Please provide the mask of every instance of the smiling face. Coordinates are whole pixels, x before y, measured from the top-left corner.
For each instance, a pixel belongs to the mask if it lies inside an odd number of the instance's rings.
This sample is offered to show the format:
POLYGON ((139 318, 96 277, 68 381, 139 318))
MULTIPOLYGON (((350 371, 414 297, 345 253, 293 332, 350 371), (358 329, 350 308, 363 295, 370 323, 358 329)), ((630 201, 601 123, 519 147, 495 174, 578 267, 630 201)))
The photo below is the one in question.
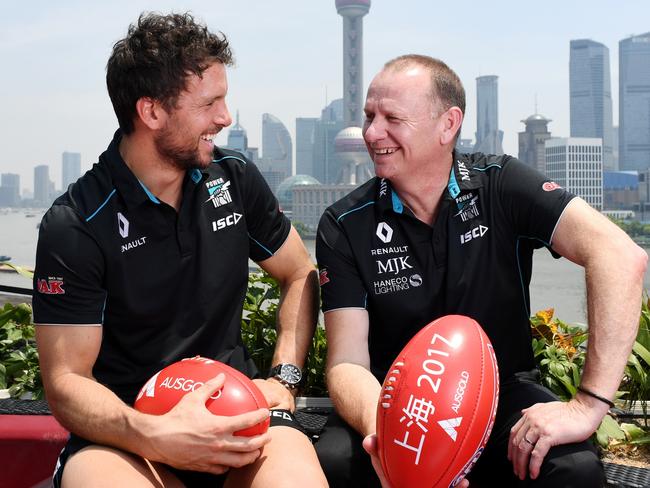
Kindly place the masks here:
POLYGON ((214 139, 220 130, 230 125, 232 120, 225 101, 228 87, 225 68, 222 63, 216 62, 203 72, 202 77, 193 74, 188 76, 185 90, 179 96, 174 107, 166 111, 167 119, 164 127, 157 132, 154 142, 157 150, 163 158, 181 169, 206 168, 213 160, 214 139))
POLYGON ((369 153, 375 164, 375 172, 377 176, 390 179, 411 175, 417 175, 417 170, 434 163, 442 153, 438 135, 442 129, 441 110, 431 97, 431 76, 428 69, 415 65, 404 70, 385 69, 376 76, 370 85, 364 110, 366 117, 363 128, 364 139, 369 153))

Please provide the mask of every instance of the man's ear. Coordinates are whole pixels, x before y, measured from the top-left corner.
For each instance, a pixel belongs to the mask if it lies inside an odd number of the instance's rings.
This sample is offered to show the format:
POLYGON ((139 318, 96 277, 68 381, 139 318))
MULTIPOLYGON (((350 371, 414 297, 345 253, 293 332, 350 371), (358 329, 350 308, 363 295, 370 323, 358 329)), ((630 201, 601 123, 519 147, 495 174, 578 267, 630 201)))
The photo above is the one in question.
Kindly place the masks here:
POLYGON ((463 114, 459 107, 453 106, 441 117, 441 123, 444 124, 442 133, 441 134, 441 145, 446 145, 454 141, 457 133, 460 129, 463 119, 463 114))
POLYGON ((141 122, 151 130, 157 130, 163 127, 166 123, 168 115, 161 103, 157 100, 147 97, 142 97, 136 101, 136 113, 141 122))

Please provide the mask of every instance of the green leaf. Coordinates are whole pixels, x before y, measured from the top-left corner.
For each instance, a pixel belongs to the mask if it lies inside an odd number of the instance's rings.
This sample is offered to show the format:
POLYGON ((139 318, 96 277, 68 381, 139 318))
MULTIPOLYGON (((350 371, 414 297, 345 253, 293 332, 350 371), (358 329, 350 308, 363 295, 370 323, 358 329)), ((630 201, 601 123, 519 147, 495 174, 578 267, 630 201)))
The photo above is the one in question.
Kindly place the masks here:
POLYGON ((632 350, 643 359, 648 366, 650 366, 650 351, 643 346, 643 345, 636 341, 635 342, 632 349, 632 350))
POLYGON ((611 415, 605 415, 600 425, 597 430, 597 438, 600 445, 606 447, 609 443, 609 439, 623 440, 626 438, 625 433, 616 421, 611 415), (602 441, 606 439, 604 443, 602 441))
POLYGON ((633 441, 644 437, 649 434, 645 432, 642 428, 635 424, 629 423, 621 423, 620 426, 624 432, 628 441, 633 441))

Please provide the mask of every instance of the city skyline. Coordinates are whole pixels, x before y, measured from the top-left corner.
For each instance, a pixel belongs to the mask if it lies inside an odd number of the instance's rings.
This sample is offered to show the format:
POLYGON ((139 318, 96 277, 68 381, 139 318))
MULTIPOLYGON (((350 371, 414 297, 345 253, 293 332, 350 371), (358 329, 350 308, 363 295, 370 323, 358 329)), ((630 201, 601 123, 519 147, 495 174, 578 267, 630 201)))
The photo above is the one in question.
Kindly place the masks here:
MULTIPOLYGON (((524 5, 510 1, 502 2, 499 9, 484 3, 462 1, 448 6, 432 5, 425 1, 406 1, 396 9, 393 2, 375 0, 364 20, 363 93, 385 60, 412 51, 439 57, 457 71, 467 90, 467 108, 462 137, 473 136, 476 131, 476 76, 493 75, 499 76, 499 129, 504 130, 503 149, 507 154, 517 155, 517 134, 525 128, 520 121, 534 113, 536 97, 539 113, 554 121, 548 127, 554 137, 569 137, 569 42, 574 39, 591 39, 609 47, 612 94, 618 94, 618 41, 650 31, 648 2, 626 1, 625 11, 605 1, 547 2, 544 10, 526 14, 524 5)), ((117 125, 105 88, 104 68, 113 43, 122 37, 141 11, 153 8, 151 2, 118 0, 110 5, 90 5, 77 0, 52 3, 41 1, 8 6, 0 22, 0 52, 6 69, 0 94, 3 111, 0 141, 5 150, 0 158, 0 173, 18 173, 23 187, 33 188, 34 167, 44 164, 50 165, 50 176, 58 189, 61 185, 61 155, 64 151, 81 152, 81 171, 86 171, 106 147, 117 125)), ((161 12, 190 10, 212 29, 227 33, 238 64, 228 72, 230 88, 228 100, 232 115, 239 109, 241 124, 247 129, 250 146, 261 147, 262 113, 273 113, 286 125, 296 146, 295 118, 318 117, 326 103, 342 96, 342 25, 333 0, 297 3, 284 0, 262 2, 217 0, 210 3, 160 1, 154 5, 161 12)), ((612 96, 614 125, 618 125, 618 96, 612 96)), ((226 145, 227 128, 216 143, 226 145)))

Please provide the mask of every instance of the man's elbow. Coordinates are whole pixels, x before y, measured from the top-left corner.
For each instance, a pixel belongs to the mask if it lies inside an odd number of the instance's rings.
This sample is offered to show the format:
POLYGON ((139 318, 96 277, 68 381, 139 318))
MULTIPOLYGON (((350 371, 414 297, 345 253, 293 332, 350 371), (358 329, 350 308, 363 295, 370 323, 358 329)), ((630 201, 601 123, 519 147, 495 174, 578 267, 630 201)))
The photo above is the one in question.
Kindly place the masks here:
POLYGON ((644 277, 646 272, 648 259, 648 255, 646 251, 635 243, 630 240, 628 244, 627 249, 623 250, 619 256, 623 257, 627 257, 628 268, 632 277, 636 282, 643 283, 644 277))

